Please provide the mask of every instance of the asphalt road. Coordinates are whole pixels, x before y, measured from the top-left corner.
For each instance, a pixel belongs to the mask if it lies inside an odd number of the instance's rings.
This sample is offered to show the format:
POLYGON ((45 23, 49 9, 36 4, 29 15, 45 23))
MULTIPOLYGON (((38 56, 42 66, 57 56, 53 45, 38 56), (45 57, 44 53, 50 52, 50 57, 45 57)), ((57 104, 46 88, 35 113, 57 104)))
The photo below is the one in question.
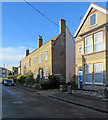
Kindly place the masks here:
MULTIPOLYGON (((2 118, 83 118, 86 120, 86 118, 107 118, 106 113, 104 113, 87 108, 64 102, 57 100, 54 99, 47 96, 41 95, 36 94, 36 92, 30 92, 20 88, 18 88, 14 86, 2 86, 2 118)), ((1 88, 1 83, 0 86, 1 88)))

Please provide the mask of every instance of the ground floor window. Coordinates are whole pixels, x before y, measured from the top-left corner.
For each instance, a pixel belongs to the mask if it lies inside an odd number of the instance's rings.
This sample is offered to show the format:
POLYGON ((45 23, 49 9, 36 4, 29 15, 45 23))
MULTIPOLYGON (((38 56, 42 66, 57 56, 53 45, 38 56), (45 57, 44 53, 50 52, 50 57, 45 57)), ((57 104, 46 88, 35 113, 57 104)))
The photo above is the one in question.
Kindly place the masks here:
POLYGON ((89 65, 85 65, 85 84, 92 84, 92 64, 87 64, 89 65))
POLYGON ((94 65, 94 84, 103 84, 103 63, 97 63, 95 64, 94 65))
POLYGON ((48 67, 45 67, 45 79, 48 79, 48 67))

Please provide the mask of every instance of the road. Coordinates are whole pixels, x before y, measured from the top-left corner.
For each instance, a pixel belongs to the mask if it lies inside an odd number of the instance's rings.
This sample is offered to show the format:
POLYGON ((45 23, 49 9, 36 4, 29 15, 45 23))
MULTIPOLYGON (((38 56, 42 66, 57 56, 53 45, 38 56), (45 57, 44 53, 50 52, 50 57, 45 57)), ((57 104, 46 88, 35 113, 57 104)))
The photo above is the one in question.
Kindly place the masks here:
MULTIPOLYGON (((106 118, 106 114, 98 111, 80 106, 64 102, 54 99, 44 95, 39 95, 35 93, 37 92, 30 92, 20 88, 18 88, 14 86, 2 86, 2 118, 83 118, 86 120, 86 118, 106 118)), ((0 86, 1 88, 1 83, 0 86)))

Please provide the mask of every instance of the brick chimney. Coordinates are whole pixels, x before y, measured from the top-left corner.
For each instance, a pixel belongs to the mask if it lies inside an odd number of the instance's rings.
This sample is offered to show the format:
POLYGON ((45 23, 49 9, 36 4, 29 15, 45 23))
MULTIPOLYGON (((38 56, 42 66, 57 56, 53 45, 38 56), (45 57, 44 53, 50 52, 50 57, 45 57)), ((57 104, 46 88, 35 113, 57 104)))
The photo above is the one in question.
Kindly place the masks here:
POLYGON ((26 56, 30 55, 29 54, 29 49, 26 49, 26 56))
POLYGON ((64 34, 66 33, 66 21, 64 19, 60 18, 59 23, 59 33, 64 34))
POLYGON ((43 42, 42 36, 39 35, 38 40, 38 48, 40 48, 42 46, 43 42))

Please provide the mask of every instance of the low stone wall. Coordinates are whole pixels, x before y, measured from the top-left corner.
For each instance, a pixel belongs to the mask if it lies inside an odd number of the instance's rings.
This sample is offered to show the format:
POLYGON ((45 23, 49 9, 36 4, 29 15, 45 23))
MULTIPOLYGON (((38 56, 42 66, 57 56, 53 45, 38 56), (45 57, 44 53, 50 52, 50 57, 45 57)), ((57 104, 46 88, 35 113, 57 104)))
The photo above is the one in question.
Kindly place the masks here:
POLYGON ((96 97, 101 98, 108 98, 108 93, 106 89, 93 90, 79 89, 72 89, 72 94, 78 94, 83 95, 96 97))

